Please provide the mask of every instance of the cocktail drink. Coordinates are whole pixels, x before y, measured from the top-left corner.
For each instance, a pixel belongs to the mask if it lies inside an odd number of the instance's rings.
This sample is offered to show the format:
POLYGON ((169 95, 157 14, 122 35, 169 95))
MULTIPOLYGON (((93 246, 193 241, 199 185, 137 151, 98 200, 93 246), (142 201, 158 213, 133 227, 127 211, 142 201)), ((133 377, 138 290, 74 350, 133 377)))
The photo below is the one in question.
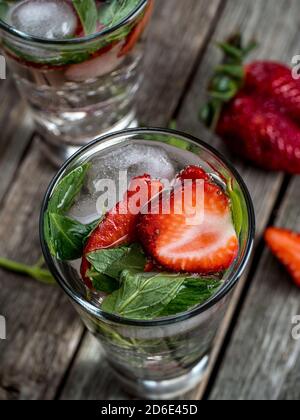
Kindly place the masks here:
POLYGON ((87 327, 100 341, 106 351, 109 362, 127 390, 147 398, 171 398, 192 388, 200 381, 209 361, 211 350, 230 298, 230 292, 242 274, 251 252, 254 234, 254 215, 250 196, 240 176, 210 147, 186 135, 166 130, 141 129, 123 131, 100 139, 78 152, 60 171, 49 188, 43 206, 41 217, 41 239, 45 257, 54 276, 73 302, 87 327))
POLYGON ((91 0, 0 0, 0 18, 1 42, 3 51, 21 92, 29 104, 38 130, 44 139, 49 155, 56 161, 62 161, 80 147, 102 134, 136 125, 135 103, 134 98, 143 78, 140 68, 143 51, 143 34, 150 19, 153 6, 152 0, 109 0, 105 1, 91 0))

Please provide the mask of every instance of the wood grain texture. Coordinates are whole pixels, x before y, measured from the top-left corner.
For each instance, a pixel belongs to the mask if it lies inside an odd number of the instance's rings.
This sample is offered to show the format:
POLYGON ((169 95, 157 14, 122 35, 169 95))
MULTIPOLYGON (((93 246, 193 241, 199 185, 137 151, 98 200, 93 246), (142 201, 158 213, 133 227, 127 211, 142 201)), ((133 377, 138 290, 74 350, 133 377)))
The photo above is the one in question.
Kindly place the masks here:
MULTIPOLYGON (((212 399, 231 400, 255 400, 300 399, 299 377, 300 365, 300 340, 296 341, 292 337, 292 318, 300 314, 300 307, 299 290, 295 287, 286 271, 272 255, 266 249, 252 284, 251 290, 240 317, 231 343, 229 347, 211 397, 212 399)), ((283 205, 280 210, 276 224, 279 226, 300 231, 300 178, 296 177, 290 186, 283 205)))
POLYGON ((189 79, 199 55, 204 47, 222 0, 184 0, 166 0, 158 0, 155 4, 155 13, 149 33, 148 42, 148 48, 146 52, 144 69, 145 77, 142 89, 139 94, 138 101, 138 114, 140 122, 154 126, 165 126, 172 116, 175 109, 189 79))
POLYGON ((32 121, 30 116, 23 101, 21 101, 18 93, 13 83, 12 79, 9 75, 8 78, 0 81, 0 147, 0 171, 1 175, 0 190, 0 204, 6 193, 8 188, 12 181, 18 167, 18 165, 30 140, 33 132, 32 121))
MULTIPOLYGON (((74 352, 83 329, 73 309, 58 287, 41 285, 32 280, 1 271, 0 278, 0 313, 6 317, 7 323, 7 340, 0 342, 0 357, 1 361, 0 378, 0 399, 52 399, 60 382, 62 373, 74 352)), ((35 263, 41 255, 38 234, 38 223, 41 201, 50 178, 53 174, 53 168, 49 166, 36 150, 32 150, 31 154, 26 159, 19 173, 18 178, 9 191, 6 202, 0 214, 0 255, 31 264, 35 263)))
MULTIPOLYGON (((174 0, 157 3, 155 18, 149 34, 149 51, 147 55, 145 64, 146 74, 145 82, 139 99, 140 107, 140 120, 149 125, 158 125, 167 126, 182 95, 182 90, 186 84, 206 40, 212 23, 220 5, 221 1, 210 1, 209 6, 206 1, 192 0, 182 2, 182 0, 174 0)), ((90 352, 91 338, 87 335, 77 357, 69 378, 60 398, 66 400, 75 398, 90 399, 123 399, 128 397, 118 385, 102 355, 102 351, 98 343, 93 340, 93 351, 90 352), (83 371, 87 354, 91 354, 89 368, 83 371)))
MULTIPOLYGON (((53 399, 63 384, 64 376, 68 369, 79 343, 83 329, 71 306, 60 291, 52 287, 41 286, 33 281, 0 271, 0 313, 8 318, 8 340, 0 343, 0 399, 53 399)), ((152 76, 152 80, 143 84, 139 102, 144 121, 150 124, 167 124, 171 114, 182 94, 181 90, 190 76, 189 72, 197 58, 215 11, 221 0, 212 0, 209 7, 198 0, 160 2, 156 11, 150 34, 149 54, 146 58, 146 73, 152 76), (173 12, 177 31, 165 22, 173 12), (199 22, 202 22, 203 30, 199 36, 199 22), (169 54, 173 57, 169 62, 166 58, 169 54), (176 60, 180 61, 177 67, 173 64, 176 60), (171 54, 169 47, 173 45, 171 54)), ((13 183, 6 181, 10 187, 1 212, 0 243, 0 255, 31 263, 38 259, 41 251, 38 240, 38 214, 44 192, 54 172, 53 168, 44 161, 35 144, 33 144, 13 183)), ((103 357, 103 353, 100 346, 87 336, 64 392, 66 398, 83 398, 99 399, 109 391, 116 397, 118 388, 111 376, 103 357), (80 366, 86 366, 82 383, 77 380, 83 373, 80 366), (102 386, 98 383, 102 377, 107 379, 102 386), (97 371, 92 361, 96 361, 97 371)))
MULTIPOLYGON (((222 60, 222 54, 215 45, 217 41, 223 40, 234 31, 241 30, 247 39, 257 38, 260 42, 260 47, 255 53, 255 57, 281 60, 289 64, 298 46, 297 36, 299 4, 296 0, 280 0, 275 3, 271 0, 256 0, 249 2, 241 0, 228 0, 219 21, 211 42, 208 46, 205 55, 190 91, 187 96, 178 117, 178 127, 203 139, 215 147, 228 157, 241 174, 249 189, 254 203, 257 221, 257 239, 261 238, 263 232, 268 221, 282 184, 283 178, 281 174, 269 173, 255 168, 242 162, 230 153, 218 138, 207 131, 198 120, 197 113, 200 104, 204 104, 206 99, 205 91, 209 78, 215 67, 222 60)), ((232 302, 220 331, 208 373, 200 388, 193 394, 193 398, 201 398, 206 390, 206 386, 231 322, 234 313, 247 280, 246 274, 236 289, 232 302)))

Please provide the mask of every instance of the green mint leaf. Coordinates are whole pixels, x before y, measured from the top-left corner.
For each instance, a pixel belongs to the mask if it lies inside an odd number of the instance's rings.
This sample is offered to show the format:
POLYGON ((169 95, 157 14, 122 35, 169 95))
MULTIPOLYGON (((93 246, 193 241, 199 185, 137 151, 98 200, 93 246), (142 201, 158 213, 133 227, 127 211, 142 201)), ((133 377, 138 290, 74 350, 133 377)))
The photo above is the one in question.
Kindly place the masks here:
POLYGON ((80 192, 83 186, 86 175, 92 164, 87 163, 80 166, 72 171, 59 182, 49 200, 48 207, 46 212, 44 216, 44 236, 50 251, 53 256, 56 256, 55 238, 51 232, 51 228, 50 213, 61 215, 65 214, 72 206, 76 197, 80 192))
POLYGON ((146 258, 142 250, 141 246, 137 244, 132 244, 134 245, 116 248, 99 250, 88 254, 87 257, 88 261, 92 264, 93 269, 99 273, 108 276, 117 280, 119 280, 122 271, 126 269, 130 270, 143 271, 146 263, 146 258))
POLYGON ((84 245, 87 238, 95 227, 95 223, 88 225, 84 225, 74 220, 56 213, 49 213, 49 224, 51 235, 51 249, 53 253, 53 256, 62 261, 68 261, 80 258, 82 255, 84 245))
POLYGON ((53 193, 49 201, 48 207, 48 211, 59 214, 63 214, 67 212, 72 206, 76 197, 80 192, 83 186, 85 178, 87 173, 91 167, 91 163, 87 163, 78 167, 71 172, 62 179, 55 188, 53 193))
POLYGON ((239 191, 233 188, 232 184, 232 180, 230 180, 227 186, 227 191, 231 201, 231 206, 233 221, 237 235, 240 236, 242 230, 243 224, 243 210, 242 206, 241 197, 239 191))
POLYGON ((92 34, 96 31, 97 27, 98 16, 98 12, 95 0, 72 0, 73 5, 76 10, 81 22, 84 29, 85 35, 88 35, 92 34))
POLYGON ((177 295, 162 311, 159 315, 161 317, 165 317, 188 311, 194 307, 203 303, 210 299, 220 287, 222 283, 221 281, 214 279, 192 278, 188 278, 182 285, 177 295))
POLYGON ((3 1, 0 1, 0 18, 1 20, 5 20, 6 17, 9 9, 9 7, 7 3, 8 2, 3 1))
POLYGON ((113 0, 108 4, 100 7, 99 12, 99 21, 108 28, 113 26, 119 23, 129 16, 132 11, 140 4, 141 0, 113 0))
POLYGON ((164 307, 168 305, 177 295, 187 276, 181 276, 165 273, 137 273, 133 271, 124 270, 121 276, 121 281, 122 285, 120 289, 109 296, 105 299, 102 305, 102 309, 109 313, 113 313, 126 318, 143 320, 152 319, 159 315, 162 311, 164 307))
POLYGON ((117 290, 120 286, 119 282, 116 280, 103 274, 99 273, 95 270, 92 268, 87 272, 87 276, 91 281, 95 290, 106 293, 111 293, 117 290))

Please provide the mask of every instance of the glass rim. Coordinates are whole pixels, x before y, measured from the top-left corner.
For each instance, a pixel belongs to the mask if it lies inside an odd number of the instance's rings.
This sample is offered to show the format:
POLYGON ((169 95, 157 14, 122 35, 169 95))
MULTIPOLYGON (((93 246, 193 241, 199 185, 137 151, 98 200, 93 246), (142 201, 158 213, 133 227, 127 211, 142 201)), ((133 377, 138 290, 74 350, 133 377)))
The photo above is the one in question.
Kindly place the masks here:
POLYGON ((26 33, 17 29, 0 19, 0 28, 11 35, 26 41, 31 42, 38 44, 52 45, 56 46, 73 45, 79 45, 93 41, 99 38, 105 37, 113 33, 118 30, 131 21, 135 19, 136 15, 144 8, 149 0, 140 0, 140 4, 125 18, 116 25, 112 27, 90 35, 79 38, 65 39, 55 39, 53 40, 32 35, 26 33))
POLYGON ((251 196, 245 183, 238 172, 226 158, 214 148, 205 142, 191 135, 176 130, 159 128, 140 128, 136 129, 128 129, 101 136, 85 146, 75 153, 72 157, 67 160, 55 176, 49 185, 42 203, 39 228, 40 232, 40 240, 43 253, 46 262, 53 276, 69 298, 89 313, 95 316, 117 324, 129 326, 144 327, 164 326, 173 324, 187 320, 204 313, 225 297, 234 287, 243 273, 248 263, 254 243, 256 228, 255 212, 251 196), (142 135, 144 134, 171 135, 180 137, 197 146, 201 146, 219 158, 233 174, 242 191, 246 204, 249 222, 249 228, 244 255, 237 268, 224 286, 209 300, 189 311, 168 317, 152 320, 136 320, 124 318, 114 314, 107 313, 81 297, 67 284, 64 278, 54 264, 53 259, 44 237, 44 215, 48 207, 48 203, 54 188, 58 181, 72 163, 86 151, 93 148, 96 144, 107 142, 128 135, 142 135))

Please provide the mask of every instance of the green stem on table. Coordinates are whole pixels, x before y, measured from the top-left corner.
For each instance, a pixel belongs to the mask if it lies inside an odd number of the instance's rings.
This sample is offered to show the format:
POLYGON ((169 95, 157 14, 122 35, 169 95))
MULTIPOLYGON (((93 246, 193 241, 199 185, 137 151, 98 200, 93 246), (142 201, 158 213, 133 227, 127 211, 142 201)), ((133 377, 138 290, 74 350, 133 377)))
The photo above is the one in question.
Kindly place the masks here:
POLYGON ((47 270, 42 268, 44 263, 41 258, 36 265, 31 266, 27 265, 4 258, 0 258, 0 268, 19 274, 28 276, 42 283, 50 285, 55 284, 55 281, 49 270, 47 270))

